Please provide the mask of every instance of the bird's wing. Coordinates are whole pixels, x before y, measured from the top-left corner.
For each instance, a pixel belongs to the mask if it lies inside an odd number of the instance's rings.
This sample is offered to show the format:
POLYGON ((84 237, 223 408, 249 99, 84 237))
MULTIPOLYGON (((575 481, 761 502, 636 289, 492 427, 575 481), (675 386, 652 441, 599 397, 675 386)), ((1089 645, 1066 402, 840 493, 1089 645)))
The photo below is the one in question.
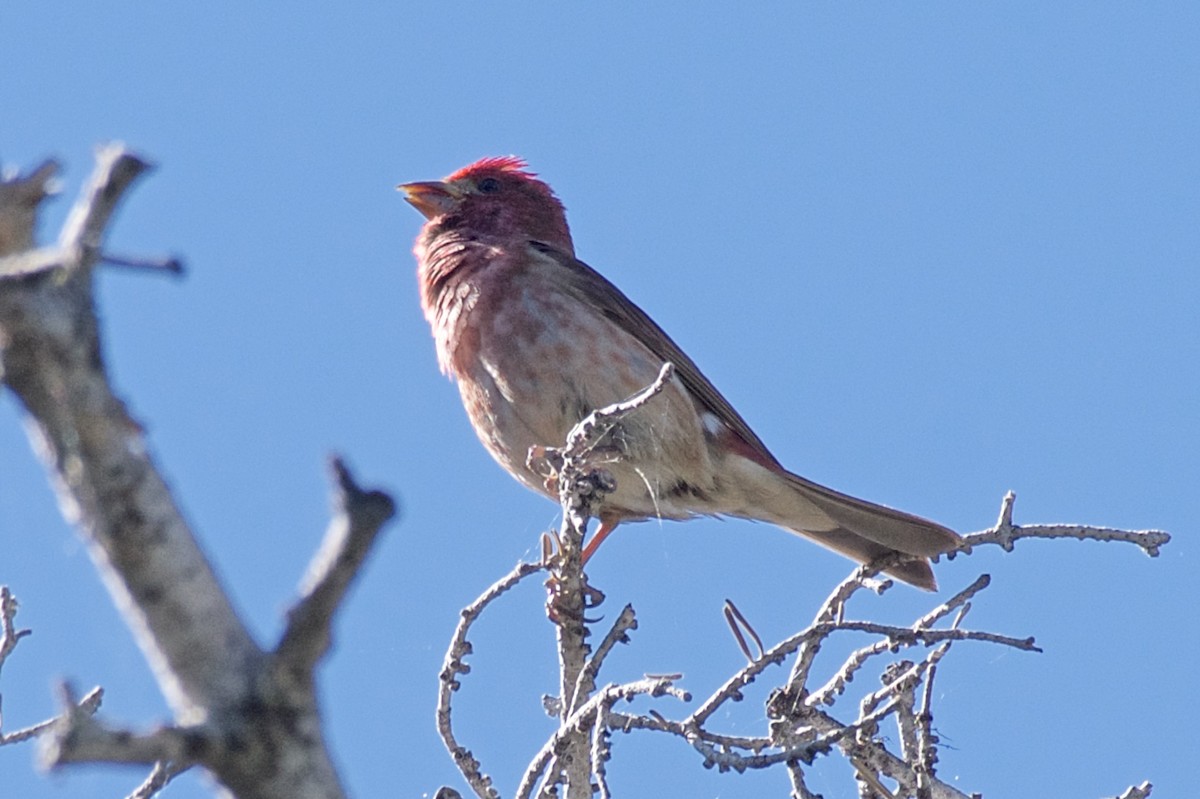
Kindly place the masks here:
POLYGON ((751 449, 758 460, 782 469, 778 461, 735 409, 703 374, 689 356, 641 309, 601 274, 573 256, 543 242, 533 241, 531 247, 550 258, 562 268, 566 276, 565 284, 575 297, 631 334, 661 360, 671 362, 678 377, 704 409, 710 412, 751 449))
POLYGON ((847 495, 788 472, 769 451, 744 420, 681 349, 654 321, 611 283, 585 263, 544 243, 533 241, 532 245, 564 270, 564 284, 574 297, 632 334, 658 358, 673 363, 677 375, 702 408, 714 414, 746 447, 739 453, 788 483, 793 490, 777 495, 779 505, 770 517, 755 513, 751 518, 763 518, 809 537, 829 547, 864 562, 886 554, 902 553, 919 558, 888 569, 889 573, 915 585, 929 589, 936 588, 931 569, 924 557, 957 549, 962 543, 958 535, 947 528, 918 516, 847 495))

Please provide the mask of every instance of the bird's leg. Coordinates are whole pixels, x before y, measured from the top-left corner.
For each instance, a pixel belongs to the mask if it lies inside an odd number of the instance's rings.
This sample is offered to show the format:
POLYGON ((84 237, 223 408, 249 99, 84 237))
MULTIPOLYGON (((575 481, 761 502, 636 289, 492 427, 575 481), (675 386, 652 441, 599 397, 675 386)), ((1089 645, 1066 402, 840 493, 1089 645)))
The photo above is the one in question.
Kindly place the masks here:
POLYGON ((589 542, 585 546, 581 555, 581 562, 585 566, 595 553, 603 541, 614 531, 620 522, 611 516, 601 515, 599 518, 600 523, 589 542))

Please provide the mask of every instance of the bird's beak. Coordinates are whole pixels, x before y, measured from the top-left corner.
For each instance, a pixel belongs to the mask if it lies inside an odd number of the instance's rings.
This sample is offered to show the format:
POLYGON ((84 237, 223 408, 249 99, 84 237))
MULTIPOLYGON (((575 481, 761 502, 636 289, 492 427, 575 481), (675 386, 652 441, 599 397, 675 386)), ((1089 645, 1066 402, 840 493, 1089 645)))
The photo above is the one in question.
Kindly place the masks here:
POLYGON ((428 219, 432 219, 450 211, 456 206, 463 195, 461 191, 453 184, 440 181, 429 181, 400 184, 397 188, 406 194, 405 199, 423 215, 428 219))

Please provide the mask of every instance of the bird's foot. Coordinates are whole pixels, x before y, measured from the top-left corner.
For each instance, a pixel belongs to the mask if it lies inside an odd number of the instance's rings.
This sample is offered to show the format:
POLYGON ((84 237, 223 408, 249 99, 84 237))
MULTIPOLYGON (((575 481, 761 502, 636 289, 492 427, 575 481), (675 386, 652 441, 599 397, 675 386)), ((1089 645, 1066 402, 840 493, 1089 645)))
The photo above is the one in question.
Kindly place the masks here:
POLYGON ((565 622, 584 623, 593 623, 600 620, 588 618, 586 612, 597 608, 607 599, 603 592, 589 585, 584 574, 578 586, 578 596, 566 588, 567 582, 554 572, 545 582, 547 593, 546 610, 548 619, 557 625, 565 622))

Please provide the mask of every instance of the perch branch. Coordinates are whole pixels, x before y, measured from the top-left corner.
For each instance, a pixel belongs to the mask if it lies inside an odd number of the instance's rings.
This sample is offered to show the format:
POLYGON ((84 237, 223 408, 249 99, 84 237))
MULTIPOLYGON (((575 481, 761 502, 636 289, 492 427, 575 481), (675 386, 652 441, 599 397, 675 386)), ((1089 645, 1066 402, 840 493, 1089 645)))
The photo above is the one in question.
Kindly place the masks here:
POLYGON ((604 596, 588 585, 582 562, 583 540, 595 504, 615 487, 610 474, 589 464, 589 456, 620 420, 644 405, 661 392, 673 375, 673 365, 665 362, 654 382, 628 399, 594 411, 571 429, 563 448, 534 448, 529 454, 529 463, 543 459, 556 474, 559 498, 564 517, 559 532, 559 552, 552 560, 550 613, 555 622, 560 665, 560 712, 561 752, 550 770, 554 785, 566 782, 568 799, 589 799, 592 795, 590 745, 588 731, 567 723, 589 700, 583 689, 594 687, 594 676, 586 673, 590 648, 587 642, 590 632, 585 614, 604 596))
MULTIPOLYGON (((876 575, 895 564, 886 559, 860 566, 828 596, 808 628, 764 651, 753 629, 730 602, 724 614, 750 664, 740 669, 682 721, 669 720, 653 709, 643 715, 615 712, 613 705, 630 686, 610 686, 593 695, 596 675, 606 655, 635 623, 631 607, 626 607, 592 658, 587 659, 588 587, 578 561, 585 527, 597 500, 613 487, 606 472, 588 466, 587 458, 618 417, 652 398, 671 375, 665 367, 655 384, 628 401, 597 411, 573 430, 563 450, 531 450, 530 462, 542 457, 556 474, 564 513, 557 555, 543 554, 552 571, 556 597, 550 606, 559 629, 562 696, 546 702, 561 724, 528 767, 518 788, 518 797, 558 795, 564 785, 568 796, 609 796, 606 763, 610 755, 610 732, 641 730, 665 733, 685 739, 702 757, 706 767, 740 771, 784 765, 789 769, 793 797, 812 798, 801 765, 839 748, 857 772, 864 795, 915 796, 921 799, 967 799, 966 795, 936 778, 937 738, 932 729, 932 687, 938 665, 954 641, 979 641, 1039 652, 1034 640, 960 628, 973 598, 989 585, 990 576, 983 576, 906 627, 845 619, 847 602, 864 587, 883 594, 893 583, 876 575), (741 699, 743 690, 771 665, 780 664, 793 654, 797 656, 787 686, 769 701, 770 736, 729 736, 706 728, 716 711, 726 702, 741 699), (875 656, 918 646, 933 647, 921 660, 892 662, 884 672, 883 687, 862 699, 856 720, 846 723, 820 707, 833 704, 864 664, 875 656), (853 652, 827 684, 811 694, 806 690, 810 669, 825 639, 839 632, 866 633, 880 639, 853 652), (894 755, 878 737, 881 722, 894 715, 903 756, 894 755), (894 795, 880 780, 893 780, 899 785, 894 795), (953 614, 949 630, 934 627, 953 614), (751 648, 747 635, 758 645, 757 655, 751 648)), ((1018 537, 1071 537, 1133 542, 1152 554, 1170 539, 1165 533, 1062 525, 1016 527, 1011 520, 1013 496, 1007 496, 996 528, 966 537, 965 555, 973 544, 996 543, 1009 548, 1018 537)), ((1133 787, 1120 799, 1140 799, 1149 792, 1133 787)))

